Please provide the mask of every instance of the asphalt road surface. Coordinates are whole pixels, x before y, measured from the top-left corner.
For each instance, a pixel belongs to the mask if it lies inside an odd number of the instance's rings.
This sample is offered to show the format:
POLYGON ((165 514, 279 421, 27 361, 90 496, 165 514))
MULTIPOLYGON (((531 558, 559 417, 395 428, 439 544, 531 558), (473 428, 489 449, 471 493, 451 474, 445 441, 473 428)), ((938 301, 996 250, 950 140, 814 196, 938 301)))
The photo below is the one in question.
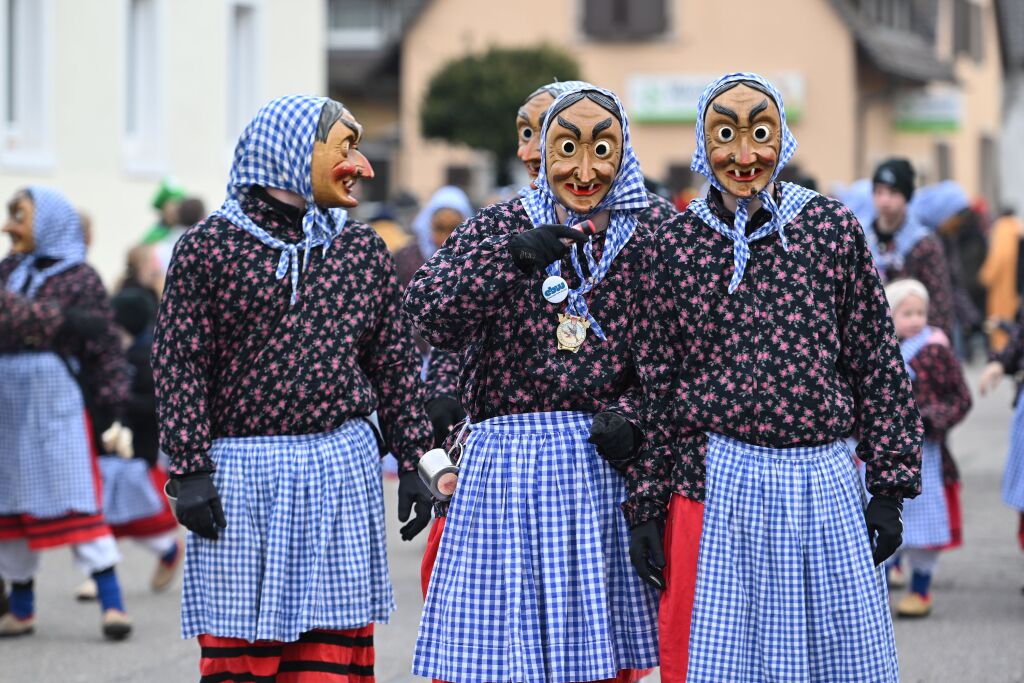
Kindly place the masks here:
MULTIPOLYGON (((975 399, 975 407, 965 423, 953 432, 952 449, 962 468, 965 547, 943 555, 933 586, 934 611, 927 620, 895 622, 902 677, 908 683, 980 682, 991 683, 1024 683, 1024 555, 1015 542, 1016 514, 1001 504, 999 494, 1010 416, 1010 386, 1006 381, 993 396, 975 399)), ((70 551, 61 549, 45 553, 37 585, 37 629, 34 636, 0 642, 0 683, 119 683, 123 682, 178 683, 197 680, 197 644, 179 638, 178 611, 180 580, 166 594, 149 593, 148 583, 155 559, 141 547, 125 542, 121 574, 127 607, 135 623, 135 633, 124 643, 105 643, 100 633, 98 608, 93 604, 76 604, 71 591, 83 579, 72 567, 70 551)), ((388 479, 385 483, 389 526, 389 559, 399 607, 390 624, 377 628, 377 680, 381 683, 411 682, 410 663, 421 605, 418 570, 427 532, 409 544, 399 540, 395 515, 396 483, 388 479)), ((976 385, 976 368, 969 373, 972 387, 976 385)))

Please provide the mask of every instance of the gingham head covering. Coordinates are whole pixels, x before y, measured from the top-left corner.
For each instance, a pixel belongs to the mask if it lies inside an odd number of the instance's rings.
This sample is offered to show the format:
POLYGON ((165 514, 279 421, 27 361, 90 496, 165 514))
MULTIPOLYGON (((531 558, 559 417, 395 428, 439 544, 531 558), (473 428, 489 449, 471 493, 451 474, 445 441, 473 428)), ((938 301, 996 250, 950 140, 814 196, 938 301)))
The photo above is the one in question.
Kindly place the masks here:
POLYGON ((27 190, 34 204, 34 221, 33 228, 34 250, 20 261, 9 277, 6 287, 9 291, 23 293, 32 299, 46 280, 85 261, 86 247, 78 213, 63 194, 54 189, 41 186, 30 186, 27 190), (35 266, 37 259, 57 259, 53 265, 37 270, 35 266))
POLYGON ((702 174, 721 192, 727 192, 716 177, 708 159, 703 125, 707 109, 725 85, 747 81, 754 83, 771 96, 779 111, 781 123, 781 149, 773 174, 766 186, 757 196, 773 218, 750 236, 745 235, 749 215, 748 208, 751 198, 739 198, 733 226, 729 226, 716 216, 705 199, 693 199, 688 207, 712 228, 734 241, 734 271, 728 290, 731 294, 740 284, 750 252, 749 244, 778 231, 782 247, 789 251, 784 228, 817 193, 797 185, 779 182, 780 203, 766 189, 777 177, 796 151, 797 142, 787 125, 782 96, 772 84, 758 74, 747 72, 726 74, 710 84, 703 92, 698 103, 698 119, 696 127, 696 148, 691 164, 691 170, 702 174))
POLYGON ((311 175, 312 153, 321 111, 328 98, 297 95, 289 95, 272 100, 261 108, 242 133, 237 144, 225 202, 217 212, 268 246, 282 251, 276 273, 279 280, 291 273, 291 304, 296 301, 299 271, 301 267, 299 251, 304 250, 307 266, 312 247, 322 246, 325 254, 330 242, 343 230, 348 212, 341 208, 322 209, 314 202, 311 175), (254 223, 243 211, 239 203, 245 188, 252 185, 281 189, 300 195, 306 200, 306 212, 303 218, 304 242, 288 244, 276 239, 254 223))
MULTIPOLYGON (((611 99, 618 109, 623 135, 622 155, 618 171, 607 194, 593 211, 583 216, 567 209, 566 225, 574 225, 602 211, 610 211, 609 227, 606 232, 606 240, 600 264, 594 260, 590 241, 585 244, 584 251, 592 276, 589 280, 584 277, 575 250, 570 251, 574 267, 582 284, 569 292, 567 309, 570 314, 582 317, 589 321, 596 336, 604 341, 605 336, 600 326, 590 313, 584 296, 599 283, 607 273, 615 257, 630 239, 637 225, 634 213, 647 207, 649 203, 639 162, 632 146, 627 115, 618 97, 612 92, 584 82, 577 87, 564 91, 556 98, 549 111, 556 111, 563 100, 571 93, 589 90, 600 93, 611 99)), ((558 203, 546 179, 546 144, 551 117, 546 115, 541 134, 541 165, 535 188, 522 197, 522 203, 534 225, 560 223, 555 208, 558 203)), ((559 275, 561 262, 557 261, 546 268, 549 275, 559 275)))
POLYGON ((902 270, 905 260, 914 247, 923 239, 930 235, 928 228, 921 224, 912 214, 908 212, 903 223, 898 229, 893 238, 891 250, 884 252, 880 249, 879 241, 873 221, 861 224, 876 267, 883 282, 887 282, 889 278, 889 273, 902 270))
POLYGON ((971 205, 967 194, 959 184, 952 180, 947 180, 919 188, 912 197, 908 211, 921 223, 932 230, 936 230, 951 217, 971 205))

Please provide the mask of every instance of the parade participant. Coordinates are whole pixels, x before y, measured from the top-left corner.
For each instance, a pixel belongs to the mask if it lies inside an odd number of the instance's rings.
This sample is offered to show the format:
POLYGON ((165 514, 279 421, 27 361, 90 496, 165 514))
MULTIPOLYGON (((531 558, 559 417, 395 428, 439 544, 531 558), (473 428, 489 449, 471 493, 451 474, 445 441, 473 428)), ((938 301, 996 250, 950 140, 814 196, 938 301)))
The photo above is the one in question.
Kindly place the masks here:
POLYGON ((622 105, 611 92, 591 86, 559 95, 548 111, 540 137, 544 152, 535 188, 526 197, 487 207, 460 227, 409 284, 404 310, 432 345, 463 354, 463 403, 474 421, 428 591, 412 672, 444 681, 586 681, 634 677, 634 671, 656 665, 656 597, 632 571, 627 557, 628 533, 618 506, 625 494, 622 478, 603 458, 624 459, 637 439, 637 389, 629 346, 638 300, 639 267, 652 232, 635 215, 649 205, 622 105), (587 219, 600 230, 592 239, 576 225, 587 219))
POLYGON ((1005 328, 1011 325, 1020 303, 1018 284, 1020 267, 1024 262, 1021 257, 1020 244, 1024 235, 1024 226, 1012 211, 1008 211, 992 224, 987 254, 978 275, 980 282, 987 288, 986 305, 986 328, 989 338, 989 348, 998 354, 1005 346, 1009 335, 1005 328))
POLYGON ((959 546, 961 542, 959 495, 947 495, 943 476, 942 445, 949 430, 964 419, 971 406, 971 398, 959 363, 947 337, 942 331, 927 324, 929 301, 928 291, 920 281, 906 279, 890 282, 885 289, 901 351, 912 385, 924 428, 924 442, 921 473, 922 483, 921 495, 905 502, 902 516, 904 531, 900 555, 907 560, 911 570, 910 592, 897 603, 897 615, 904 617, 925 617, 931 612, 930 584, 941 550, 959 546))
MULTIPOLYGON (((1018 383, 1015 389, 1014 405, 1015 409, 1010 429, 1010 446, 1003 478, 1002 497, 1004 503, 1019 512, 1018 539, 1021 549, 1024 550, 1024 400, 1020 400, 1023 384, 1018 383)), ((1018 309, 1015 326, 1006 345, 985 368, 979 383, 980 393, 984 396, 995 388, 1004 374, 1015 376, 1024 369, 1024 305, 1018 309)))
POLYGON ((776 178, 796 149, 779 91, 756 73, 735 73, 718 78, 700 96, 693 168, 713 185, 706 200, 694 200, 686 212, 662 225, 648 273, 634 353, 644 391, 644 444, 627 475, 630 492, 625 508, 632 530, 631 552, 638 574, 666 587, 660 606, 661 670, 664 681, 897 681, 897 659, 882 573, 875 567, 900 546, 900 501, 919 492, 921 427, 880 284, 862 228, 845 205, 776 178), (843 439, 857 425, 862 433, 857 455, 867 463, 867 486, 874 496, 865 508, 863 489, 843 439))
POLYGON ((880 164, 872 177, 875 217, 872 222, 863 224, 876 266, 884 282, 905 278, 918 279, 930 292, 929 322, 951 336, 955 317, 952 284, 949 264, 941 241, 919 222, 908 208, 915 188, 915 172, 909 161, 901 158, 891 158, 880 164))
POLYGON ((239 137, 224 205, 185 234, 176 248, 156 327, 153 359, 162 449, 169 455, 177 518, 188 528, 182 603, 182 637, 199 637, 202 675, 224 682, 322 671, 346 680, 373 680, 373 623, 385 623, 395 606, 387 568, 380 453, 391 451, 400 461, 399 517, 404 522, 415 505, 416 516, 401 531, 409 539, 428 525, 430 497, 414 469, 418 454, 430 447, 430 426, 423 412, 418 358, 401 322, 395 266, 383 242, 370 227, 349 219, 346 211, 358 204, 351 191, 359 178, 373 178, 372 168, 358 148, 363 128, 340 103, 322 98, 286 95, 263 106, 239 137), (367 417, 377 411, 381 446, 367 417))
POLYGON ((157 211, 157 222, 146 232, 141 241, 142 245, 157 244, 170 238, 171 232, 180 223, 178 212, 181 203, 187 196, 184 189, 172 178, 167 177, 162 179, 151 201, 151 206, 157 211))
POLYGON ((106 293, 97 273, 85 263, 85 244, 77 212, 58 191, 33 185, 15 195, 9 205, 9 219, 3 230, 12 237, 12 254, 0 263, 0 280, 8 295, 39 304, 13 307, 21 311, 0 336, 0 454, 0 575, 11 584, 10 610, 0 621, 0 636, 19 636, 33 632, 35 624, 33 581, 39 566, 40 550, 71 544, 77 565, 97 583, 101 610, 101 627, 106 638, 120 640, 131 632, 114 566, 121 560, 116 545, 102 514, 92 423, 98 412, 114 413, 127 401, 128 371, 113 328, 106 293), (55 310, 75 310, 102 321, 102 332, 66 335, 67 321, 58 324, 55 310))
MULTIPOLYGON (((132 370, 131 396, 122 418, 104 432, 103 441, 111 446, 99 461, 103 484, 104 515, 116 538, 131 538, 157 556, 157 563, 150 581, 152 591, 162 591, 171 583, 182 561, 183 554, 177 532, 178 524, 164 495, 164 486, 168 479, 165 468, 158 462, 159 451, 156 403, 150 359, 156 307, 150 291, 139 287, 126 287, 113 297, 111 303, 120 340, 132 370)), ((88 580, 75 590, 77 600, 94 600, 97 596, 95 582, 88 580)))

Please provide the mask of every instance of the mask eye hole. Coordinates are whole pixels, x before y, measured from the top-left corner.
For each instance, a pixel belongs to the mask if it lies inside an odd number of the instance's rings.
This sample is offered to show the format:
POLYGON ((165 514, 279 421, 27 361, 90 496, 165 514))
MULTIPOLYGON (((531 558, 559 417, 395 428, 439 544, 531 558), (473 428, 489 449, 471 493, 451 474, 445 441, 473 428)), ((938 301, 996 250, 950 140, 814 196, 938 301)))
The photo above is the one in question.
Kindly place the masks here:
POLYGON ((728 126, 723 126, 718 129, 716 134, 718 138, 722 142, 728 142, 732 141, 735 137, 735 131, 732 127, 728 126))
POLYGON ((566 156, 570 156, 574 154, 576 150, 576 144, 571 140, 563 140, 560 145, 561 152, 566 156))
POLYGON ((602 158, 606 158, 610 155, 612 150, 611 146, 608 142, 604 141, 600 141, 594 145, 594 152, 597 157, 602 158))
POLYGON ((759 125, 752 131, 752 136, 755 141, 763 143, 768 141, 771 135, 771 128, 766 125, 759 125))
POLYGON ((528 141, 532 139, 534 133, 533 129, 528 127, 524 127, 521 131, 521 136, 524 141, 528 141))

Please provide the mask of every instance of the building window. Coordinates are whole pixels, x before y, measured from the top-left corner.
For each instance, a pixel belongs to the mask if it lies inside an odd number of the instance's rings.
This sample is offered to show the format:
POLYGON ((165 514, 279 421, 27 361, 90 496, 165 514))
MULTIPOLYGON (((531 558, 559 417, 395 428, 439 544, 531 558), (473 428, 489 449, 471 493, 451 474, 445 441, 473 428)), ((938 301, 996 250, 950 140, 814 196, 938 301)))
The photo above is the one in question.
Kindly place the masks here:
POLYGON ((583 0, 583 31, 589 37, 601 40, 639 40, 653 38, 663 34, 667 31, 668 18, 665 0, 583 0))
POLYGON ((164 103, 161 55, 160 0, 127 0, 125 58, 124 141, 126 165, 130 171, 145 173, 161 173, 163 169, 163 121, 164 103))
POLYGON ((952 178, 952 152, 949 143, 944 141, 936 141, 934 149, 935 153, 935 165, 937 177, 936 181, 948 180, 952 178))
POLYGON ((990 207, 995 210, 1000 204, 998 165, 998 147, 995 139, 992 135, 984 134, 980 137, 979 146, 979 173, 981 194, 986 198, 990 207))
POLYGON ((253 0, 231 0, 229 4, 228 67, 228 84, 227 138, 232 147, 241 132, 262 104, 260 34, 260 3, 253 0))
POLYGON ((984 8, 971 0, 954 0, 953 9, 953 29, 954 55, 967 54, 976 62, 981 62, 984 58, 984 46, 983 42, 984 26, 984 8))
POLYGON ((0 56, 0 160, 3 165, 33 169, 44 169, 52 166, 51 116, 50 106, 51 86, 52 0, 0 0, 0 34, 3 38, 0 56))

